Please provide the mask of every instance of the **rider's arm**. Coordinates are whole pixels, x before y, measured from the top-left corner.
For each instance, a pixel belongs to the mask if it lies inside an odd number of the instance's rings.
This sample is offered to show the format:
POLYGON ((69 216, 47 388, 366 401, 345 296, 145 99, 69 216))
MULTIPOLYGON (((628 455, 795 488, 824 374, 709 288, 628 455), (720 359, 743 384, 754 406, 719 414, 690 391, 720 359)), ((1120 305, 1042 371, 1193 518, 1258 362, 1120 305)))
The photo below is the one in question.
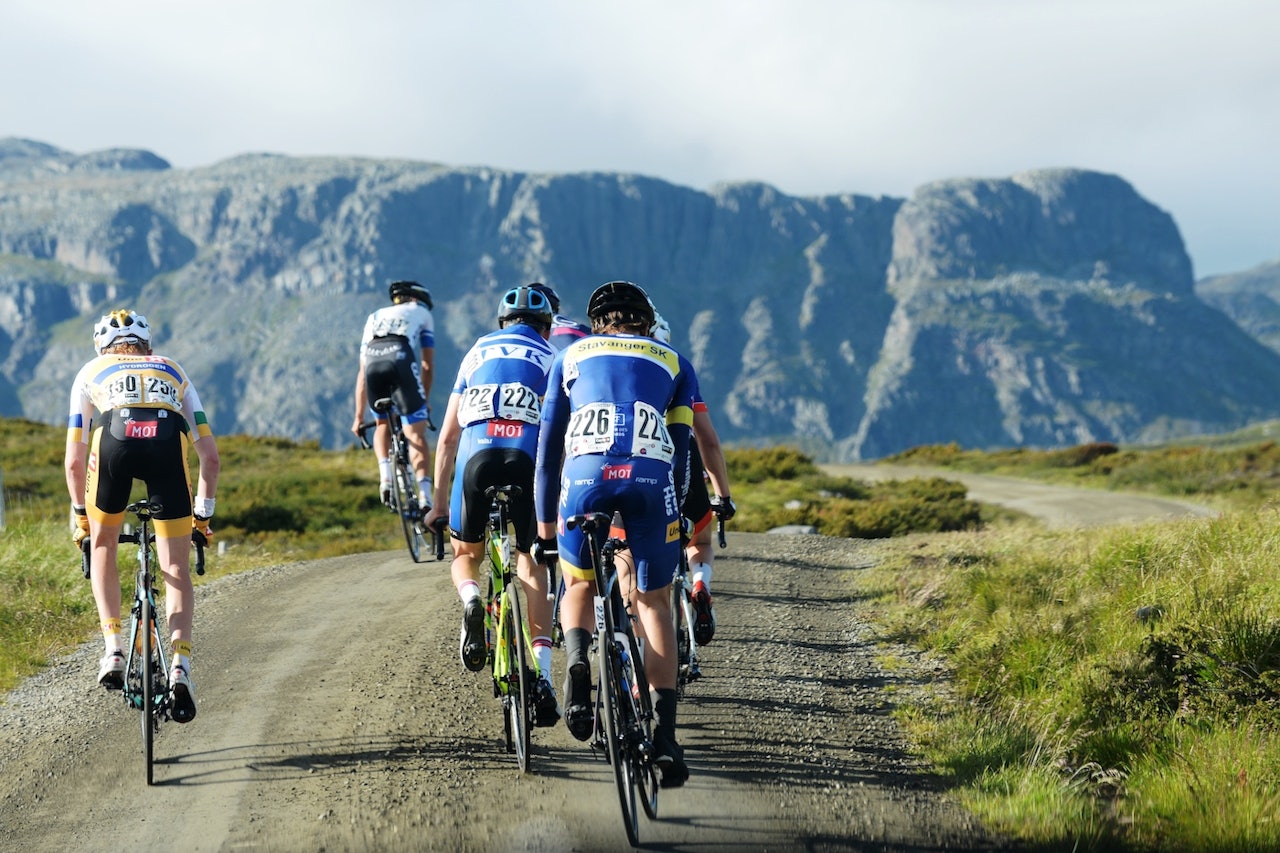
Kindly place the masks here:
POLYGON ((433 506, 431 514, 438 518, 447 515, 449 501, 450 487, 456 464, 456 457, 462 432, 458 417, 458 411, 462 397, 460 393, 455 392, 450 395, 448 406, 441 426, 436 448, 432 502, 433 506))
POLYGON ((216 443, 198 395, 194 387, 188 383, 183 399, 183 413, 191 429, 191 436, 199 461, 199 472, 198 487, 194 496, 198 499, 203 498, 212 501, 215 497, 220 468, 220 459, 216 443))
POLYGON ((434 376, 434 347, 423 347, 421 357, 421 375, 424 397, 427 401, 427 406, 429 412, 430 410, 430 397, 434 376))
POLYGON ((360 427, 364 421, 365 414, 368 408, 367 389, 365 381, 363 357, 361 359, 358 368, 354 394, 355 402, 355 416, 351 431, 356 434, 360 435, 360 427))
POLYGON ((83 390, 82 378, 79 374, 73 383, 70 400, 64 464, 66 480, 72 504, 76 506, 83 506, 86 502, 86 468, 89 434, 94 410, 83 390))
MULTIPOLYGON (((727 466, 720 440, 705 406, 695 405, 693 421, 693 435, 715 494, 721 497, 730 496, 730 490, 727 466)), ((700 472, 692 471, 689 476, 700 476, 700 472)))
POLYGON ((556 536, 555 526, 559 496, 560 475, 564 452, 565 433, 568 425, 570 412, 570 400, 562 382, 562 359, 556 358, 548 375, 547 393, 543 403, 535 472, 535 502, 538 524, 538 536, 545 539, 556 536))

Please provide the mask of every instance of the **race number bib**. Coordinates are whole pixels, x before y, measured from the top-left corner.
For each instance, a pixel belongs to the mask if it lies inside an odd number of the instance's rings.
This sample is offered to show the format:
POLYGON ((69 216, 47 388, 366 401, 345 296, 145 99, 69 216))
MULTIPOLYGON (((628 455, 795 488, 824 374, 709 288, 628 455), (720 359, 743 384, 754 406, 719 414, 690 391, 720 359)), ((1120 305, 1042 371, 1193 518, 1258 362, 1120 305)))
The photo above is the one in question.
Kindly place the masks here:
POLYGON ((591 403, 576 411, 571 415, 567 435, 567 449, 570 456, 598 453, 607 453, 614 441, 615 423, 615 407, 608 403, 591 403))
POLYGON ((674 455, 674 445, 666 426, 665 416, 648 403, 637 401, 634 408, 634 428, 632 434, 631 456, 651 458, 670 463, 674 455))
POLYGON ((463 427, 497 418, 538 425, 540 419, 541 403, 537 393, 521 383, 505 383, 501 384, 482 384, 469 387, 463 393, 458 412, 459 422, 463 427))

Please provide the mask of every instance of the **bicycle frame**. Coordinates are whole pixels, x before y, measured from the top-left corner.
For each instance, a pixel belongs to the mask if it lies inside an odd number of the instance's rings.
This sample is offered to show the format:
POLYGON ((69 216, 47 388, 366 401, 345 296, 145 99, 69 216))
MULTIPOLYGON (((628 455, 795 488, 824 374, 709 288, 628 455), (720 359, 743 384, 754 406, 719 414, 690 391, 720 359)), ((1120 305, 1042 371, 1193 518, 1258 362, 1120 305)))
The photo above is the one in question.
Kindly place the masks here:
POLYGON ((486 530, 486 547, 490 571, 486 616, 486 625, 491 653, 490 663, 495 695, 502 702, 507 752, 515 752, 520 772, 528 772, 530 751, 530 730, 533 724, 533 685, 541 675, 527 625, 520 605, 519 581, 515 568, 513 543, 509 532, 509 501, 522 493, 518 485, 486 488, 485 496, 491 501, 491 510, 486 530))
MULTIPOLYGON (((156 602, 153 546, 156 539, 150 521, 163 508, 158 502, 147 500, 132 503, 125 509, 137 517, 139 525, 135 532, 121 532, 118 541, 136 545, 137 572, 130 612, 131 622, 122 695, 128 706, 140 712, 147 785, 154 784, 154 741, 162 723, 170 719, 169 662, 162 639, 167 635, 167 626, 156 602)), ((196 574, 204 575, 204 536, 193 530, 192 541, 196 551, 196 574)), ((82 568, 86 578, 90 577, 89 541, 82 540, 82 568)))
POLYGON ((602 751, 612 766, 628 839, 633 846, 639 846, 639 811, 635 808, 638 799, 648 819, 656 819, 659 787, 652 743, 653 707, 643 663, 643 648, 635 629, 636 615, 619 587, 615 561, 616 554, 627 547, 626 541, 609 534, 610 528, 623 526, 617 514, 589 513, 564 520, 570 528, 580 526, 589 539, 592 565, 595 576, 595 647, 598 664, 596 731, 592 743, 592 751, 602 751))
MULTIPOLYGON (((418 497, 418 482, 412 467, 408 441, 403 431, 403 421, 401 413, 391 397, 377 399, 373 404, 373 410, 387 418, 391 447, 390 458, 393 468, 391 487, 393 510, 400 518, 409 552, 414 562, 424 562, 427 551, 426 537, 428 532, 423 523, 423 515, 418 497)), ((363 434, 368 427, 376 427, 376 423, 362 424, 361 441, 366 447, 370 446, 363 434)))

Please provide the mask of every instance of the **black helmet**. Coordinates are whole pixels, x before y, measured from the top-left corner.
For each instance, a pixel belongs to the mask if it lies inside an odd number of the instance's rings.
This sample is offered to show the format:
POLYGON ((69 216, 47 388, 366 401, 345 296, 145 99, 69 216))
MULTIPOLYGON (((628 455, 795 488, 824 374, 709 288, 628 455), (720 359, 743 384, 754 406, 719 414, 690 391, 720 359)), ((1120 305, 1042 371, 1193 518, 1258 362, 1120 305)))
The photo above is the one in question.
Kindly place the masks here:
POLYGON ((531 285, 515 288, 505 293, 500 302, 497 315, 499 323, 504 325, 510 322, 523 321, 531 325, 550 327, 553 320, 553 310, 550 302, 543 292, 531 285))
POLYGON ((402 280, 392 282, 389 286, 389 296, 393 301, 398 297, 405 296, 421 301, 430 309, 434 309, 431 295, 427 289, 415 281, 402 280))
POLYGON ((546 297, 550 304, 553 313, 559 313, 561 302, 559 297, 555 290, 549 285, 539 282, 533 282, 527 286, 540 292, 546 297))
POLYGON ((613 281, 602 285, 595 290, 590 297, 587 312, 588 318, 594 321, 610 313, 617 312, 630 316, 624 323, 643 325, 646 331, 653 325, 655 312, 652 303, 645 291, 634 283, 623 281, 613 281))

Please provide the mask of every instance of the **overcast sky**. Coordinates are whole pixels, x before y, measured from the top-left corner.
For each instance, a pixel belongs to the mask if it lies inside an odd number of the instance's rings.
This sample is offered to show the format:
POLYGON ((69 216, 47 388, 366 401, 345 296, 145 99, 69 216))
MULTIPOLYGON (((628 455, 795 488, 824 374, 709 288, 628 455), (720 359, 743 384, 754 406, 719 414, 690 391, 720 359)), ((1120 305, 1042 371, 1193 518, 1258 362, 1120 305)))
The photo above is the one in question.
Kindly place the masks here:
POLYGON ((244 152, 391 157, 535 172, 612 171, 638 173, 701 189, 722 181, 759 180, 793 196, 853 193, 906 197, 927 181, 957 177, 1005 177, 1028 168, 1071 166, 1115 173, 1177 220, 1199 278, 1280 259, 1280 0, 592 0, 5 0, 0 10, 0 135, 35 139, 78 153, 113 147, 145 147, 181 168, 205 166, 244 152))

